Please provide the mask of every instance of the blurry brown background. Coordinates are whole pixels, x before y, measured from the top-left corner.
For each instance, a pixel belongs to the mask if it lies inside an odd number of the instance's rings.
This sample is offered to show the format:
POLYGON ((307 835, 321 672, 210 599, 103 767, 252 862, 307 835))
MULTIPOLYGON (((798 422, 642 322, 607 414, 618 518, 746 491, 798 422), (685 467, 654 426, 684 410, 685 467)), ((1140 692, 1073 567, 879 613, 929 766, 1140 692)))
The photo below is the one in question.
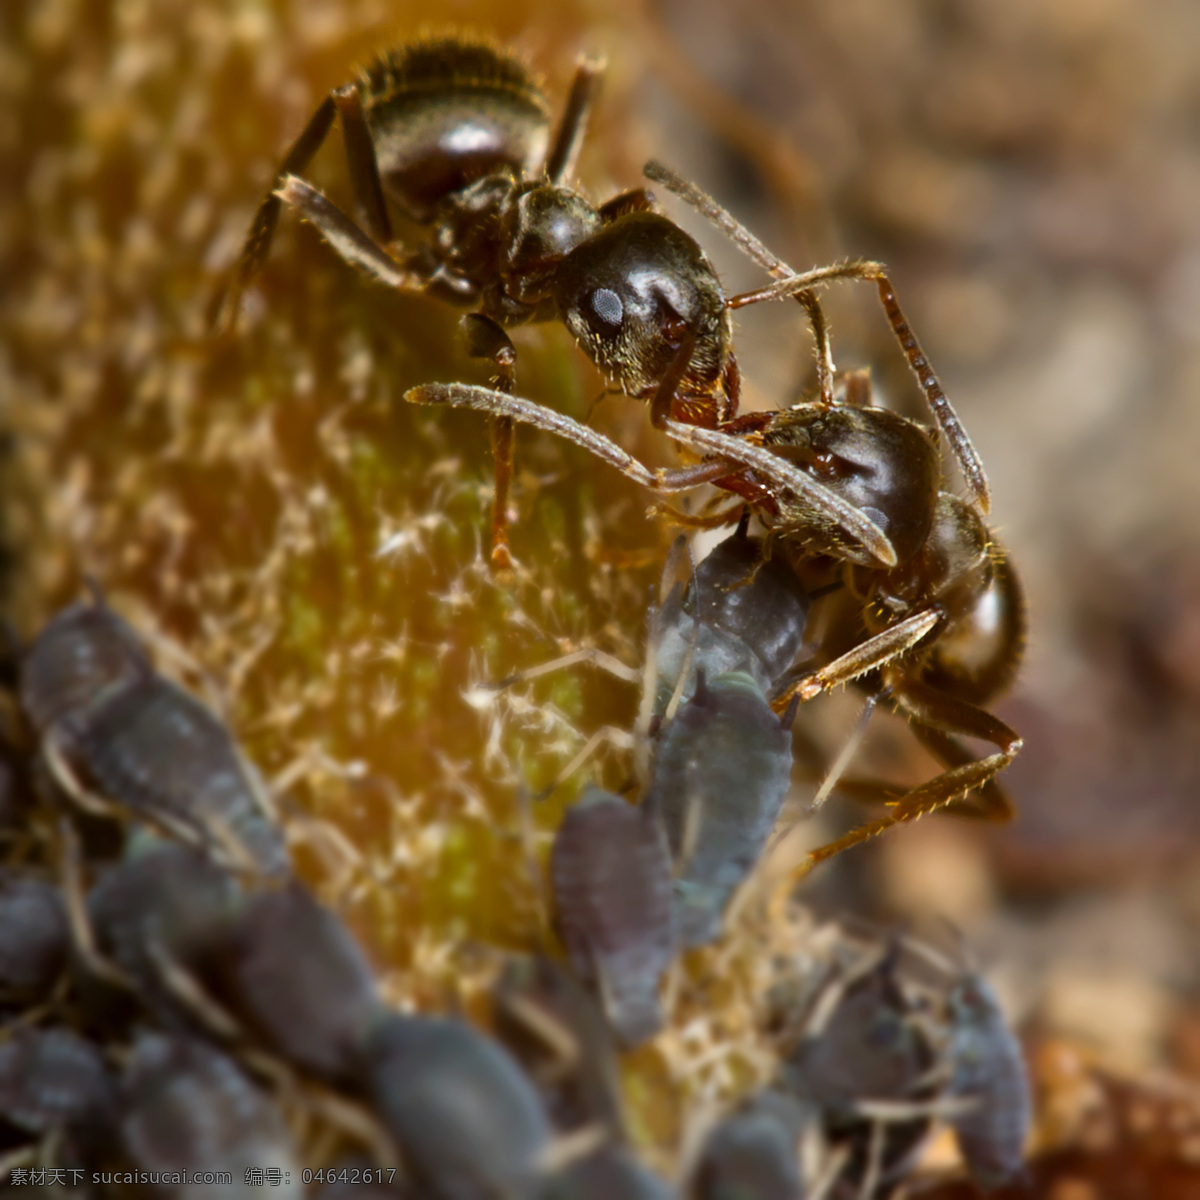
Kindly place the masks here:
MULTIPOLYGON (((837 862, 812 893, 828 910, 921 920, 952 913, 1031 1030, 1065 1034, 1120 1069, 1200 1074, 1200 524, 1200 403, 1200 8, 1188 0, 925 0, 525 3, 244 2, 9 0, 0 9, 0 391, 5 432, 4 605, 26 634, 91 571, 143 626, 185 645, 184 677, 220 679, 238 732, 313 820, 313 866, 397 973, 396 992, 427 1003, 456 971, 445 937, 521 942, 537 905, 510 878, 518 785, 540 786, 605 719, 628 723, 632 700, 619 685, 586 675, 484 721, 462 698, 463 686, 588 641, 636 657, 641 615, 666 533, 641 521, 642 497, 561 448, 519 440, 524 511, 515 549, 530 567, 511 590, 494 586, 476 550, 489 487, 485 432, 469 416, 401 412, 399 392, 421 379, 479 378, 456 345, 453 314, 355 281, 310 232, 287 220, 236 342, 205 342, 202 304, 230 261, 278 155, 326 90, 382 46, 412 37, 425 22, 489 32, 519 47, 558 98, 580 49, 607 52, 611 73, 580 172, 596 196, 637 184, 641 161, 655 153, 700 182, 798 267, 842 256, 882 258, 992 477, 994 520, 1028 587, 1032 630, 1025 672, 998 712, 1027 738, 1005 781, 1021 810, 1011 831, 930 820, 837 862), (360 848, 343 853, 324 821, 360 848)), ((790 306, 742 312, 738 351, 756 404, 784 404, 805 381, 811 347, 790 306)), ((919 401, 869 287, 830 293, 838 365, 870 364, 886 401, 919 416, 919 401)), ((582 415, 599 385, 560 329, 521 332, 521 390, 582 415)), ((879 719, 868 753, 895 777, 927 771, 900 729, 879 719)), ((671 208, 709 247, 733 289, 759 278, 713 233, 671 208)), ((634 445, 649 446, 639 406, 608 402, 600 419, 634 445)), ((835 696, 807 718, 834 744, 852 706, 835 696)), ((311 176, 347 198, 335 136, 311 176)))

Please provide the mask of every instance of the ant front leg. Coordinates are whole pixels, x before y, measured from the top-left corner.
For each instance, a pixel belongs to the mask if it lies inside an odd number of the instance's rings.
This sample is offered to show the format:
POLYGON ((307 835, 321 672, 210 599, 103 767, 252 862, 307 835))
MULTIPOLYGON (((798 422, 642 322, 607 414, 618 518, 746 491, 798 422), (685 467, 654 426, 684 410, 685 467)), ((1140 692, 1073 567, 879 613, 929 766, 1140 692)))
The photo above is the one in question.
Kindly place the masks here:
MULTIPOLYGON (((886 817, 859 827, 843 837, 812 852, 809 860, 815 864, 883 832, 894 825, 915 820, 938 809, 958 804, 971 792, 979 788, 983 811, 976 809, 974 814, 1005 821, 1012 813, 1005 796, 1005 807, 989 809, 989 783, 1015 759, 1023 744, 1021 737, 1003 722, 981 708, 950 696, 917 680, 894 679, 892 700, 895 708, 926 732, 972 737, 991 742, 999 752, 954 765, 928 782, 910 790, 889 804, 891 811, 886 817)), ((947 744, 958 747, 951 735, 947 744)), ((995 793, 990 793, 991 802, 995 803, 995 793)))
POLYGON ((296 175, 285 175, 274 196, 293 207, 302 219, 313 225, 344 261, 360 269, 387 286, 404 291, 417 291, 422 289, 426 281, 419 275, 394 258, 385 246, 375 240, 318 190, 296 175))
POLYGON ((944 618, 938 609, 925 609, 917 612, 866 640, 835 660, 789 684, 771 700, 775 712, 783 712, 794 695, 805 701, 849 682, 870 671, 884 666, 906 653, 932 632, 944 618))
POLYGON ((963 425, 940 383, 900 307, 892 284, 882 264, 868 261, 851 261, 820 268, 786 277, 766 287, 730 298, 729 307, 741 307, 749 304, 796 295, 801 297, 814 286, 838 279, 860 279, 876 282, 881 303, 893 332, 940 428, 948 442, 978 511, 985 516, 990 510, 990 491, 982 461, 963 425))
POLYGON ((350 84, 332 91, 318 107, 304 129, 285 155, 270 189, 257 209, 228 285, 217 292, 210 307, 210 324, 216 333, 226 332, 236 319, 240 298, 249 284, 260 272, 270 250, 284 199, 278 192, 289 176, 297 176, 305 170, 327 137, 335 117, 341 118, 348 167, 357 202, 364 213, 369 230, 376 241, 385 243, 391 240, 391 228, 373 144, 357 86, 350 84))
MULTIPOLYGON (((512 570, 512 562, 508 541, 508 504, 513 470, 514 448, 514 423, 512 417, 497 415, 491 419, 491 436, 495 481, 491 525, 492 546, 491 561, 494 570, 503 572, 512 570)), ((481 314, 470 314, 462 318, 461 327, 466 335, 468 352, 471 357, 491 360, 498 370, 491 383, 503 394, 512 395, 515 385, 515 347, 506 332, 493 320, 481 314)))

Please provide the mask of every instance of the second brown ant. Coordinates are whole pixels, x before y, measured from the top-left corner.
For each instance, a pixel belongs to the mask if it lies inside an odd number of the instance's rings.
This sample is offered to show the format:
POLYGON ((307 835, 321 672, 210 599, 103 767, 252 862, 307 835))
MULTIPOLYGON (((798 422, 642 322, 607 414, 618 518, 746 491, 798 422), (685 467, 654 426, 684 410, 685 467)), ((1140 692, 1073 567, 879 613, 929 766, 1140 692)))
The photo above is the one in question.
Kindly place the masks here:
MULTIPOLYGON (((596 60, 581 60, 552 139, 546 99, 519 61, 485 44, 446 39, 418 43, 383 54, 354 81, 330 92, 289 150, 254 220, 214 320, 219 328, 232 324, 240 295, 264 264, 284 202, 298 210, 344 259, 386 285, 477 310, 468 320, 469 353, 496 363, 495 386, 513 392, 516 354, 502 327, 558 318, 587 355, 623 393, 651 402, 651 421, 660 429, 672 418, 697 426, 721 427, 736 415, 741 381, 732 345, 731 311, 751 303, 795 295, 817 324, 823 321, 811 287, 840 277, 877 280, 889 318, 976 495, 987 505, 983 467, 905 323, 886 276, 876 264, 842 263, 798 275, 755 253, 758 243, 742 230, 741 247, 785 280, 758 291, 726 298, 713 267, 695 240, 653 206, 653 196, 644 188, 626 191, 598 206, 564 183, 573 169, 604 68, 596 60), (353 190, 367 225, 365 230, 299 176, 324 142, 336 117, 340 117, 353 190), (410 251, 393 242, 388 200, 429 234, 422 246, 410 251)), ((508 565, 506 514, 512 467, 512 422, 501 413, 492 422, 496 475, 492 520, 493 562, 508 565)), ((653 165, 647 173, 694 203, 689 186, 664 168, 653 165)))
MULTIPOLYGON (((567 418, 511 396, 463 385, 432 385, 409 392, 410 400, 478 408, 550 430, 574 441, 660 494, 708 482, 738 496, 738 503, 713 517, 684 523, 715 526, 732 521, 748 501, 810 595, 837 585, 827 602, 835 609, 812 666, 777 692, 773 703, 781 711, 794 695, 806 700, 852 681, 868 695, 864 720, 881 700, 905 717, 947 769, 927 783, 906 791, 876 787, 872 794, 888 803, 891 812, 812 854, 818 861, 898 823, 948 805, 993 819, 1007 819, 1012 807, 994 780, 1021 749, 1020 736, 981 707, 1010 683, 1023 652, 1024 605, 1016 572, 984 522, 984 497, 965 500, 943 490, 934 435, 916 423, 871 404, 866 374, 850 373, 841 402, 836 402, 828 329, 814 295, 806 301, 817 338, 819 398, 783 411, 736 416, 714 431, 667 420, 666 432, 702 460, 688 468, 650 471, 607 439, 567 418), (958 740, 965 736, 992 742, 997 752, 978 759, 958 740), (979 790, 969 805, 961 803, 968 793, 979 790)), ((780 275, 783 295, 799 279, 712 202, 722 225, 780 275)))

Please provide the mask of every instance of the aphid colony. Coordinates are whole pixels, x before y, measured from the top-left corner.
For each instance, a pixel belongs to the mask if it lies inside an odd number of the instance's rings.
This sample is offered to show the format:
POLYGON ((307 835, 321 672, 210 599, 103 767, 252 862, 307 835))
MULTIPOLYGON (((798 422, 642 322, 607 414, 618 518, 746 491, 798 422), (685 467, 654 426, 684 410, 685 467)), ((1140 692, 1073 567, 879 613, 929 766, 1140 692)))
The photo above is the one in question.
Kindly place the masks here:
POLYGON ((291 874, 283 833, 262 801, 262 785, 226 730, 198 700, 158 674, 132 629, 101 600, 62 611, 19 655, 3 745, 5 825, 21 851, 0 872, 0 1127, 16 1179, 50 1166, 88 1179, 161 1181, 158 1194, 188 1196, 187 1174, 228 1171, 236 1190, 264 1169, 290 1194, 329 1194, 355 1171, 385 1194, 444 1198, 622 1196, 798 1196, 819 1185, 833 1195, 884 1196, 907 1171, 935 1119, 954 1129, 967 1166, 988 1187, 1019 1175, 1029 1114, 1021 1054, 986 983, 973 971, 942 965, 948 977, 931 985, 900 964, 906 948, 862 946, 831 961, 818 989, 779 1004, 777 1078, 712 1127, 680 1180, 670 1184, 640 1164, 624 1125, 615 1052, 651 1037, 661 1024, 659 982, 679 949, 715 940, 731 893, 753 867, 783 801, 790 753, 784 728, 762 695, 802 623, 805 602, 768 566, 740 591, 698 592, 750 562, 758 547, 739 530, 666 603, 657 632, 659 694, 668 697, 641 808, 593 788, 568 814, 552 847, 551 890, 568 962, 511 956, 492 993, 494 1039, 459 1019, 397 1014, 382 1001, 373 971, 347 927, 291 874), (325 1173, 304 1168, 292 1126, 299 1113, 330 1125, 344 1151, 325 1173), (746 640, 750 613, 784 604, 793 617, 764 640, 746 640), (751 818, 732 809, 720 772, 741 772, 751 818), (712 664, 745 667, 706 678, 712 664))
POLYGON ((663 981, 682 951, 718 941, 733 896, 760 863, 791 784, 791 725, 807 700, 848 682, 865 694, 864 721, 881 701, 901 713, 946 769, 908 792, 874 785, 888 813, 813 854, 814 861, 940 807, 1006 817, 1011 807, 994 778, 1021 748, 1019 736, 981 707, 1009 682, 1020 655, 1024 616, 1015 572, 983 522, 989 505, 983 469, 876 263, 793 272, 707 198, 659 164, 647 173, 715 220, 777 282, 729 299, 699 246, 636 188, 597 207, 567 185, 600 75, 596 64, 581 64, 552 138, 545 99, 519 63, 482 44, 426 41, 386 56, 318 107, 260 206, 216 320, 225 329, 265 259, 283 202, 316 226, 341 256, 386 283, 468 307, 468 350, 496 363, 495 388, 431 384, 407 395, 415 403, 476 407, 492 416, 497 465, 492 562, 509 564, 505 525, 514 423, 528 423, 573 441, 659 494, 710 484, 733 503, 681 523, 738 529, 671 590, 650 623, 635 803, 592 787, 567 814, 551 848, 547 885, 566 961, 512 958, 494 987, 491 1038, 458 1018, 400 1015, 382 1001, 373 971, 347 928, 292 875, 285 836, 263 784, 217 717, 159 673, 131 628, 100 599, 62 611, 18 656, 0 773, 0 815, 19 833, 0 883, 0 1115, 11 1169, 61 1164, 108 1172, 230 1171, 235 1191, 264 1167, 292 1194, 334 1195, 354 1170, 382 1195, 483 1198, 887 1196, 906 1174, 935 1120, 952 1127, 969 1170, 984 1187, 1017 1178, 1030 1111, 1020 1051, 991 992, 976 972, 950 966, 932 981, 903 942, 832 956, 819 987, 780 1006, 775 1077, 716 1124, 670 1183, 641 1164, 623 1122, 615 1046, 637 1047, 663 1026, 663 981), (674 470, 652 470, 588 427, 515 395, 515 352, 504 326, 561 319, 590 358, 627 393, 650 401, 652 422, 696 461, 674 470), (816 286, 838 278, 871 279, 932 410, 937 432, 872 404, 865 374, 837 374, 816 286), (817 340, 817 395, 782 412, 741 414, 730 311, 758 300, 797 299, 817 340), (339 115, 365 231, 299 177, 330 130, 339 115), (302 1169, 294 1129, 315 1120, 334 1130, 336 1178, 302 1169), (392 242, 388 200, 429 236, 415 252, 392 242), (970 493, 964 500, 943 486, 938 437, 947 440, 970 493), (960 737, 989 741, 997 752, 976 760, 960 737), (805 640, 819 608, 819 639, 805 640))

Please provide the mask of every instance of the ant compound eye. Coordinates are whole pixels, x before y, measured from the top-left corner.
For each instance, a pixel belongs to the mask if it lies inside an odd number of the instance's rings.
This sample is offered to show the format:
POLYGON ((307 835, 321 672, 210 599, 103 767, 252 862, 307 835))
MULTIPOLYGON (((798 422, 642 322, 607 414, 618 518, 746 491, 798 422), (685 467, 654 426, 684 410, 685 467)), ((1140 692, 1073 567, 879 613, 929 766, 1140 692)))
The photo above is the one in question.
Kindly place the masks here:
POLYGON ((591 293, 589 300, 592 311, 605 325, 614 328, 620 328, 624 318, 624 306, 620 297, 616 292, 606 288, 597 288, 591 293))

